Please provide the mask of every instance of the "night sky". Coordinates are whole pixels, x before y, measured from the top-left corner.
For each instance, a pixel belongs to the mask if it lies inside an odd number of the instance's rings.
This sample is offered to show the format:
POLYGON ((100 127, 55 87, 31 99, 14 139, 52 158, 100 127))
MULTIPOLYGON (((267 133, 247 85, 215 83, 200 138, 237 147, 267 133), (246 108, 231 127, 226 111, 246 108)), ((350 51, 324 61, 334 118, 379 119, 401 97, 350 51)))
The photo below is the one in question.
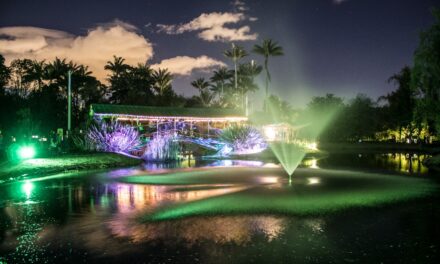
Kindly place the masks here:
MULTIPOLYGON (((270 68, 272 75, 272 93, 280 96, 295 106, 304 106, 312 96, 333 93, 348 99, 359 93, 364 93, 376 99, 394 89, 386 80, 406 65, 411 65, 413 53, 418 44, 419 33, 434 23, 429 9, 439 5, 438 1, 428 0, 356 0, 250 1, 233 3, 229 1, 167 1, 163 0, 145 1, 81 1, 37 1, 3 0, 0 5, 0 52, 9 61, 20 56, 42 59, 63 55, 81 63, 90 64, 103 68, 104 59, 99 54, 110 60, 113 54, 125 57, 130 64, 147 60, 151 65, 173 67, 176 77, 173 86, 178 94, 192 95, 197 91, 188 84, 195 78, 204 76, 223 63, 231 65, 221 52, 230 47, 230 41, 249 49, 264 38, 273 38, 284 48, 285 56, 270 59, 270 68), (213 13, 239 17, 238 21, 209 27, 194 28, 194 23, 185 25, 203 14, 209 15, 213 13), (127 40, 120 44, 108 46, 115 42, 105 41, 106 46, 96 40, 101 34, 108 37, 121 37, 127 40), (121 30, 110 36, 108 30, 119 25, 121 30), (215 39, 209 38, 209 34, 219 31, 222 37, 215 39), (46 29, 58 30, 55 36, 47 36, 46 29), (44 28, 42 32, 28 31, 29 27, 44 28), (117 54, 119 48, 126 48, 125 53, 117 54), (208 35, 204 37, 199 34, 205 30, 208 35), (233 30, 244 28, 242 33, 233 30), (124 34, 132 36, 127 39, 124 34)), ((263 73, 260 79, 260 91, 253 95, 254 99, 263 97, 263 73)), ((254 59, 261 64, 262 58, 253 54, 245 60, 254 59)), ((210 20, 202 23, 215 23, 210 20)))

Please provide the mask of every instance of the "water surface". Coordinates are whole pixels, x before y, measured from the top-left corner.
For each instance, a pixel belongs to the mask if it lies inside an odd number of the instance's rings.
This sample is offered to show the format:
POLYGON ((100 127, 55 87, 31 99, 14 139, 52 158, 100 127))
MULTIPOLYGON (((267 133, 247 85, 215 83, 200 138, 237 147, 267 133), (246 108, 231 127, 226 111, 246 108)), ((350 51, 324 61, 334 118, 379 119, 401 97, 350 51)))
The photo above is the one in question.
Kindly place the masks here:
MULTIPOLYGON (((136 263, 298 263, 341 263, 348 262, 381 263, 394 263, 397 258, 404 263, 436 263, 438 259, 438 244, 440 212, 436 194, 421 198, 379 206, 349 209, 327 214, 308 216, 296 216, 279 214, 251 213, 197 215, 152 222, 141 220, 159 209, 212 200, 217 197, 226 197, 255 188, 287 188, 286 183, 267 180, 285 175, 262 175, 263 183, 248 181, 186 185, 148 185, 123 182, 118 180, 122 176, 154 171, 159 173, 175 167, 232 166, 261 167, 269 168, 274 165, 259 161, 206 160, 191 161, 180 164, 147 164, 142 168, 128 168, 82 175, 73 175, 38 181, 24 181, 0 186, 0 259, 9 263, 79 263, 90 262, 113 263, 129 262, 136 263)), ((356 154, 331 155, 322 159, 309 158, 300 167, 321 170, 340 169, 392 174, 396 177, 416 177, 436 180, 437 175, 430 173, 421 162, 426 156, 410 154, 356 154)))

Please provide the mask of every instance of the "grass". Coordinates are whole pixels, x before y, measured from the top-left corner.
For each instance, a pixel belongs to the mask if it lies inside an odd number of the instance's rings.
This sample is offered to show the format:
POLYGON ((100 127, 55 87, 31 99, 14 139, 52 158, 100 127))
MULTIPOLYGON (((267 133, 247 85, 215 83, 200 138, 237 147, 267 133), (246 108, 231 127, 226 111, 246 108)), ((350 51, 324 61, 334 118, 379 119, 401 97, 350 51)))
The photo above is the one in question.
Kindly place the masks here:
POLYGON ((17 163, 6 161, 0 164, 0 181, 20 179, 24 177, 35 177, 44 175, 60 173, 68 171, 75 171, 106 168, 124 166, 132 166, 140 164, 140 160, 113 153, 93 153, 91 154, 69 155, 65 155, 49 158, 39 158, 24 160, 17 163))
POLYGON ((403 176, 336 170, 297 169, 292 177, 293 181, 291 187, 286 183, 287 175, 279 169, 253 168, 215 168, 200 170, 175 172, 166 174, 144 175, 121 178, 124 182, 150 184, 190 185, 197 184, 229 184, 248 185, 243 190, 205 199, 163 207, 143 218, 144 221, 158 221, 197 216, 215 215, 260 214, 304 215, 321 215, 355 207, 374 207, 404 201, 429 195, 438 189, 437 185, 430 180, 403 176), (319 179, 318 183, 310 184, 310 179, 319 179))

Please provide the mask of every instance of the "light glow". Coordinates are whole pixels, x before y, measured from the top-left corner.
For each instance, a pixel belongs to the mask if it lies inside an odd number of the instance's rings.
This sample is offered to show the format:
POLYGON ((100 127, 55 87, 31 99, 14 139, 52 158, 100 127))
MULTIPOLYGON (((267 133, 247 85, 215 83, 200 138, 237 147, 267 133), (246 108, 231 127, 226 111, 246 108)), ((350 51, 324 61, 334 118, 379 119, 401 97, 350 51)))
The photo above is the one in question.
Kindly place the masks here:
POLYGON ((124 114, 124 115, 117 114, 99 113, 95 113, 95 115, 103 118, 108 117, 116 117, 118 121, 154 121, 158 122, 162 120, 167 120, 171 119, 178 120, 182 120, 198 122, 237 122, 246 121, 249 119, 246 117, 240 117, 236 116, 226 117, 210 117, 206 118, 202 117, 180 116, 153 116, 131 115, 124 114))
POLYGON ((32 191, 34 188, 34 186, 32 182, 28 181, 27 181, 23 184, 22 189, 26 196, 26 199, 29 199, 32 193, 32 191))
POLYGON ((317 145, 317 143, 316 142, 312 142, 312 143, 307 144, 307 148, 310 150, 318 150, 317 145))
POLYGON ((23 146, 19 148, 18 153, 20 159, 29 159, 34 157, 36 153, 34 147, 30 146, 23 146))
POLYGON ((264 128, 264 135, 266 136, 266 140, 269 141, 274 141, 276 138, 276 133, 275 129, 271 126, 267 126, 265 127, 264 128))
POLYGON ((307 179, 308 185, 313 185, 318 184, 320 183, 320 179, 316 177, 312 177, 307 179))

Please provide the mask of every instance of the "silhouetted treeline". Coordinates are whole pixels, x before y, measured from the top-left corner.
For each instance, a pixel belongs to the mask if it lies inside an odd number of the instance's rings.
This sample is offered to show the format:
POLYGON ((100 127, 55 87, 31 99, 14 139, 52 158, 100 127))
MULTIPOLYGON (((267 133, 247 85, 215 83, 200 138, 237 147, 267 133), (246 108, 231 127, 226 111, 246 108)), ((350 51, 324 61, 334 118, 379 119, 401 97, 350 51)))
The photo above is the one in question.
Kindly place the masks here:
MULTIPOLYGON (((262 44, 254 46, 253 52, 263 57, 264 63, 262 67, 253 60, 242 62, 249 55, 242 47, 233 45, 231 49, 224 52, 225 56, 233 62, 234 69, 221 68, 213 72, 212 77, 207 80, 199 78, 190 83, 199 91, 199 95, 188 98, 176 94, 172 86, 172 74, 166 69, 152 69, 147 64, 127 65, 122 57, 115 57, 104 66, 109 74, 105 85, 94 77, 85 65, 80 65, 64 59, 57 59, 48 62, 25 59, 16 59, 7 67, 4 58, 0 54, 0 130, 3 134, 16 136, 36 134, 46 134, 51 130, 66 126, 67 71, 72 71, 72 89, 73 123, 76 130, 84 127, 90 103, 103 103, 191 107, 217 107, 246 108, 247 94, 259 89, 253 79, 265 70, 265 88, 268 96, 271 77, 268 65, 269 57, 283 55, 283 49, 273 40, 264 40, 262 44)), ((425 142, 438 138, 440 131, 440 11, 433 10, 436 21, 433 26, 421 34, 419 45, 415 53, 413 66, 404 66, 401 71, 390 77, 389 82, 395 84, 396 90, 375 100, 363 95, 347 100, 330 94, 313 98, 304 110, 295 110, 289 103, 274 96, 265 99, 265 105, 271 105, 279 115, 276 119, 294 124, 308 124, 304 130, 311 136, 318 137, 323 141, 346 141, 375 140, 425 142)), ((274 109, 264 109, 267 112, 274 109)))

